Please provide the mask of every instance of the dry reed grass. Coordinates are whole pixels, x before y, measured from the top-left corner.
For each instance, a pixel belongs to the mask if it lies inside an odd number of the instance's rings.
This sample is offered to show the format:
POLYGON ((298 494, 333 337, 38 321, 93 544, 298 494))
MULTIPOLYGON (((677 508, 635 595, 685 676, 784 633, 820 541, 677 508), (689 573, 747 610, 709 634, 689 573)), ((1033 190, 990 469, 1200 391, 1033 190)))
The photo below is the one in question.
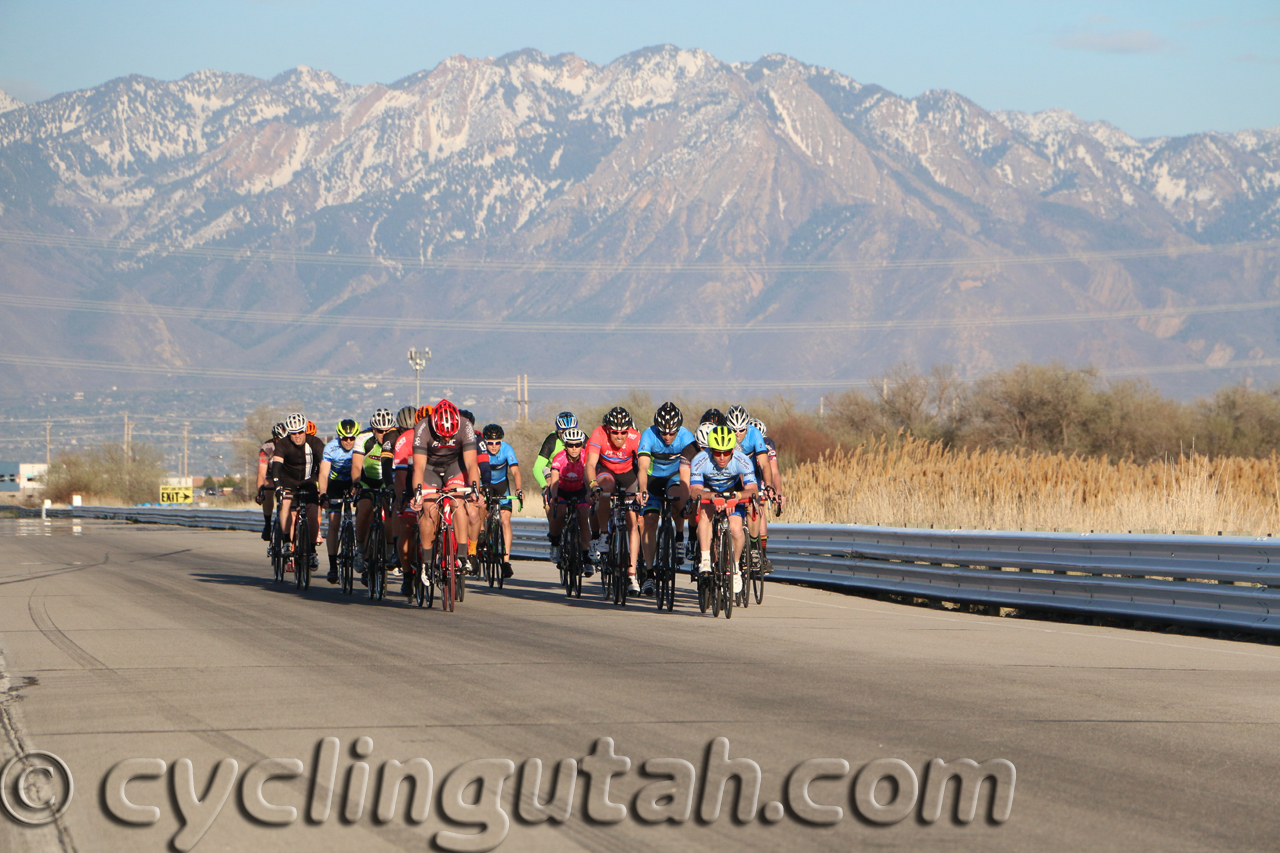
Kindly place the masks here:
POLYGON ((790 501, 783 521, 959 529, 1036 530, 1264 535, 1280 529, 1280 461, 1274 452, 1269 458, 1207 457, 1198 454, 1140 464, 1125 460, 994 450, 947 449, 940 444, 905 438, 874 441, 848 452, 840 449, 786 470, 784 483, 790 501))

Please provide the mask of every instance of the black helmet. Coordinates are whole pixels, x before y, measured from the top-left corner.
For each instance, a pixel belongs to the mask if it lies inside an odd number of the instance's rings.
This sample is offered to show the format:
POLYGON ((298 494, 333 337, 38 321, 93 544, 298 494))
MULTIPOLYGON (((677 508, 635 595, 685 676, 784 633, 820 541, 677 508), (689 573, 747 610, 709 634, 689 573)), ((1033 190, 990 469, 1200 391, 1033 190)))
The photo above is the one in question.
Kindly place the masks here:
POLYGON ((483 438, 487 441, 495 441, 502 440, 505 435, 503 428, 498 424, 492 423, 487 425, 483 429, 483 438))
POLYGON ((631 428, 633 424, 631 416, 627 410, 620 406, 614 406, 606 415, 603 421, 603 425, 607 428, 615 430, 623 430, 631 428))
POLYGON ((272 438, 277 441, 284 438, 287 433, 287 428, 283 422, 279 422, 274 425, 271 430, 272 438))
POLYGON ((412 406, 404 406, 397 412, 396 419, 396 426, 401 429, 412 429, 415 425, 416 408, 412 406))
POLYGON ((711 408, 704 412, 700 419, 700 423, 712 423, 718 426, 722 426, 727 425, 727 420, 724 414, 719 409, 711 408))
POLYGON ((654 425, 660 433, 670 434, 679 430, 683 423, 683 415, 679 408, 672 402, 664 402, 658 409, 654 416, 654 425))
POLYGON ((459 415, 469 421, 469 422, 474 428, 475 420, 475 416, 471 411, 467 410, 459 410, 459 415))

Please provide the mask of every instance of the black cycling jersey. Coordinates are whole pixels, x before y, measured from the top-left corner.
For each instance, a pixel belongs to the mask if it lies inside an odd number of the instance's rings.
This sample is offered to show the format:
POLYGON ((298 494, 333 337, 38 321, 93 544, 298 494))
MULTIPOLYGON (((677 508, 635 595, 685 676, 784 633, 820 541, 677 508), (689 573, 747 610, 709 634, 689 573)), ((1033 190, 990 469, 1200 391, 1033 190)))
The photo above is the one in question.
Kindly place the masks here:
POLYGON ((273 463, 271 475, 288 488, 305 481, 317 481, 325 444, 316 436, 307 436, 302 444, 295 443, 290 436, 277 442, 274 451, 274 457, 284 461, 280 463, 273 463))

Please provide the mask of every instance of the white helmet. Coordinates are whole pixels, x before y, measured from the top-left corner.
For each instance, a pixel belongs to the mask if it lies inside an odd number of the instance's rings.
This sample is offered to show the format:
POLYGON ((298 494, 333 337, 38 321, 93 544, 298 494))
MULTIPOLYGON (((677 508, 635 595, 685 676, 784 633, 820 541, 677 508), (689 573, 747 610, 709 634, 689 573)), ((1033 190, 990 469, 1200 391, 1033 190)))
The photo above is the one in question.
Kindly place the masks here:
POLYGON ((585 444, 587 437, 585 433, 577 427, 570 427, 562 432, 561 437, 561 442, 567 446, 581 446, 585 444))
POLYGON ((370 427, 377 430, 388 430, 395 426, 395 420, 394 416, 388 409, 380 408, 373 415, 370 420, 370 427))
POLYGON ((746 409, 738 404, 730 408, 726 414, 727 426, 735 432, 747 429, 749 425, 750 417, 746 409))
POLYGON ((292 413, 287 416, 285 423, 286 431, 291 434, 305 432, 307 423, 306 417, 299 413, 292 413))
POLYGON ((695 437, 696 441, 700 448, 705 449, 709 446, 708 441, 710 433, 717 425, 713 422, 701 423, 696 432, 695 437))
POLYGON ((767 430, 765 424, 757 418, 751 418, 749 421, 749 425, 755 427, 760 432, 761 436, 767 435, 767 430))

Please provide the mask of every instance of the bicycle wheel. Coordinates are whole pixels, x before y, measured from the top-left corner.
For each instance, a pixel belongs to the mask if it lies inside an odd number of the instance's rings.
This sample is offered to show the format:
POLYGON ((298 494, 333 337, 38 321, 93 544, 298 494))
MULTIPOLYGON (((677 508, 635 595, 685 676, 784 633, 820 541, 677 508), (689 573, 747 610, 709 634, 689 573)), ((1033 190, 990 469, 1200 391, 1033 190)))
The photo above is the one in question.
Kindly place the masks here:
POLYGON ((434 546, 429 549, 419 548, 421 572, 420 579, 424 588, 424 595, 427 608, 431 608, 434 602, 437 584, 437 569, 436 554, 434 546))
POLYGON ((752 571, 751 580, 751 587, 757 605, 761 604, 764 596, 764 588, 765 578, 762 566, 761 568, 752 571))
POLYGON ((307 549, 307 540, 309 536, 306 520, 305 506, 299 509, 293 530, 295 543, 293 551, 295 582, 295 588, 300 592, 306 589, 304 578, 309 575, 309 553, 307 549))
POLYGON ((344 513, 340 526, 338 560, 341 592, 345 595, 350 595, 353 590, 354 531, 350 518, 344 513))
POLYGON ((404 572, 411 572, 411 588, 418 607, 422 608, 427 599, 428 595, 425 574, 422 566, 419 562, 418 564, 412 564, 403 568, 404 572))
POLYGON ((726 530, 721 535, 720 548, 720 564, 722 568, 720 580, 721 586, 722 608, 727 619, 731 617, 735 596, 733 592, 733 574, 736 567, 733 561, 733 553, 732 538, 726 530))
POLYGON ((659 523, 654 558, 654 565, 651 569, 651 574, 655 584, 655 601, 659 611, 664 610, 668 580, 668 568, 674 565, 673 556, 674 529, 668 514, 664 511, 659 523))
POLYGON ((279 521, 278 515, 273 517, 272 532, 271 554, 274 582, 283 583, 285 562, 284 553, 284 536, 279 521))
POLYGON ((496 576, 497 586, 501 591, 504 585, 505 578, 502 570, 503 564, 508 558, 505 545, 505 538, 500 520, 494 520, 493 527, 490 533, 491 537, 491 544, 490 553, 493 559, 494 572, 496 576))

